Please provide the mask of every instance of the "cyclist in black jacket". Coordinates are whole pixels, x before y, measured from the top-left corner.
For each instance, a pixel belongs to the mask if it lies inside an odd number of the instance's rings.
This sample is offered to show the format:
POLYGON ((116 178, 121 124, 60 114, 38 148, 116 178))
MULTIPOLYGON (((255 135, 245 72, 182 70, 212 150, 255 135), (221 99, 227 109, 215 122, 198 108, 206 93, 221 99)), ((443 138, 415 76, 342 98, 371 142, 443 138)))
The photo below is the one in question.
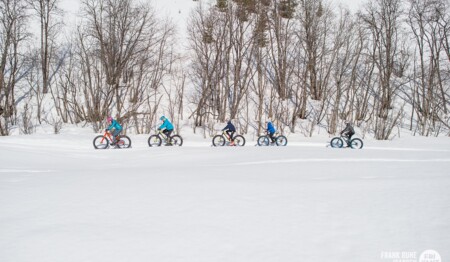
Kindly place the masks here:
POLYGON ((354 128, 352 127, 351 123, 347 122, 346 124, 346 128, 340 132, 341 136, 345 137, 350 141, 352 136, 355 134, 354 128))

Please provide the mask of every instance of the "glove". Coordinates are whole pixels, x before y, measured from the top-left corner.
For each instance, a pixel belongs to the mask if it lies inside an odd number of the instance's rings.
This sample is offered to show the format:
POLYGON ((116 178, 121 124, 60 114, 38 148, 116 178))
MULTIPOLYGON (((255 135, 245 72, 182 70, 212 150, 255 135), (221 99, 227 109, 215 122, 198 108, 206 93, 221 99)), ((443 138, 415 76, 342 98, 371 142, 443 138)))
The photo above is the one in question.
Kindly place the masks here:
POLYGON ((157 131, 160 131, 162 129, 158 128, 157 131))

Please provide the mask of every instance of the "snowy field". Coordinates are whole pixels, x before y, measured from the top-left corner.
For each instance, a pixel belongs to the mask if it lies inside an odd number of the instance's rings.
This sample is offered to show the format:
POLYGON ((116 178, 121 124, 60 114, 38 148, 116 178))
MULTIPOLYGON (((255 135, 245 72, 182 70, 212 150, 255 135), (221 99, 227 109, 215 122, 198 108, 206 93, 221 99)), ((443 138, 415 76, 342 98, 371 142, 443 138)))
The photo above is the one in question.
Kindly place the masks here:
POLYGON ((287 147, 254 147, 254 141, 249 141, 245 147, 211 148, 209 140, 187 138, 183 147, 150 148, 146 146, 146 136, 132 136, 133 149, 94 150, 92 145, 93 133, 0 137, 0 262, 76 262, 85 261, 106 262, 145 261, 172 262, 177 261, 208 262, 225 261, 254 262, 271 261, 394 261, 380 257, 382 252, 417 252, 417 258, 425 249, 433 249, 439 252, 443 261, 450 261, 450 141, 449 137, 435 138, 401 138, 391 142, 367 141, 363 150, 335 149, 326 147, 327 138, 312 138, 291 137, 287 147))

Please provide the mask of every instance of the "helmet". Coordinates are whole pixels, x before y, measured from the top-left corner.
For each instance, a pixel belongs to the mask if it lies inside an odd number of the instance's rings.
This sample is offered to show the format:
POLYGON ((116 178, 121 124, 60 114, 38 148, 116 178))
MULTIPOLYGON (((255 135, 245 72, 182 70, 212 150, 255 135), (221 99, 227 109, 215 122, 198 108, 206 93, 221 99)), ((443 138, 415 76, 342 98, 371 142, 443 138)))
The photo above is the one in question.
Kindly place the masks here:
POLYGON ((113 119, 111 116, 108 116, 107 119, 107 121, 111 122, 113 119))
POLYGON ((164 121, 166 118, 164 115, 160 117, 160 120, 164 121))

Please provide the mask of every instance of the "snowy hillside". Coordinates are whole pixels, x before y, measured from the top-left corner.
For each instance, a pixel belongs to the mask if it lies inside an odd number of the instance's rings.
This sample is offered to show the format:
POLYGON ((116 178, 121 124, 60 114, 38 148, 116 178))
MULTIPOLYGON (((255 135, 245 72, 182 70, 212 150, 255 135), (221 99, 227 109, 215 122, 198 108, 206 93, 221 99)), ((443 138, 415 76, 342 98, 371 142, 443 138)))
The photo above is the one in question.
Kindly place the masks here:
POLYGON ((232 118, 241 133, 254 136, 261 132, 262 123, 270 118, 283 133, 295 133, 310 137, 318 131, 336 135, 346 122, 351 122, 361 130, 363 135, 381 140, 392 140, 398 130, 414 135, 433 136, 448 135, 450 127, 448 57, 450 15, 443 11, 433 16, 434 11, 447 8, 444 0, 427 2, 393 2, 392 6, 381 0, 375 0, 371 6, 366 1, 346 0, 309 1, 299 4, 292 0, 280 1, 236 1, 198 0, 96 1, 62 0, 43 6, 36 1, 17 0, 18 6, 7 0, 0 8, 14 10, 14 15, 5 15, 0 31, 13 32, 15 24, 23 30, 10 41, 8 37, 0 37, 0 42, 7 52, 3 52, 0 91, 0 135, 33 134, 44 124, 53 125, 56 133, 63 124, 79 124, 92 127, 94 131, 102 130, 106 116, 112 116, 121 122, 129 134, 149 134, 160 115, 167 115, 178 128, 212 130, 214 125, 232 118), (48 9, 48 27, 39 26, 44 8, 48 9), (392 31, 375 26, 393 21, 392 31), (421 22, 422 7, 427 13, 428 24, 421 22), (428 35, 422 36, 413 33, 421 31, 428 35), (383 40, 376 35, 388 37, 383 40))
POLYGON ((94 134, 74 130, 65 134, 0 137, 0 261, 11 262, 93 261, 97 262, 148 261, 173 262, 248 261, 395 261, 379 257, 382 252, 415 252, 417 261, 422 251, 432 249, 438 251, 445 262, 450 256, 450 225, 449 192, 450 143, 448 138, 421 138, 397 139, 393 142, 368 142, 363 150, 333 149, 326 147, 326 139, 292 139, 287 147, 255 147, 252 140, 244 148, 212 148, 207 141, 187 137, 185 146, 178 148, 149 148, 146 144, 147 136, 133 136, 133 149, 94 150, 91 143, 94 134))

